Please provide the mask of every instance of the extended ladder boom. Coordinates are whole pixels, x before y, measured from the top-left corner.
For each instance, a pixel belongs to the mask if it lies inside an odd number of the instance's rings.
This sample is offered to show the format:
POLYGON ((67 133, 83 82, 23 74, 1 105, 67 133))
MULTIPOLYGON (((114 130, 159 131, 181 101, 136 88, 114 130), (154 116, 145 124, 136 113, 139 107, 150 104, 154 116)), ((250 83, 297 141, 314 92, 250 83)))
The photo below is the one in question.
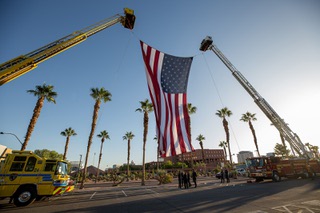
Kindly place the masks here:
POLYGON ((44 46, 38 49, 31 52, 8 61, 0 65, 0 85, 7 83, 20 76, 36 68, 38 64, 68 49, 84 41, 89 37, 117 23, 121 23, 124 27, 129 29, 133 29, 135 20, 134 12, 130 9, 126 8, 124 9, 125 17, 118 14, 112 17, 103 20, 95 24, 78 31, 44 46))
POLYGON ((310 155, 306 151, 304 145, 296 133, 294 133, 284 121, 275 111, 268 103, 254 88, 247 80, 232 64, 222 53, 213 43, 212 39, 209 35, 202 42, 200 48, 201 51, 212 50, 228 68, 232 73, 237 80, 244 88, 254 100, 254 101, 258 106, 270 120, 275 127, 277 128, 280 133, 290 144, 293 148, 300 156, 304 156, 309 159, 310 155))

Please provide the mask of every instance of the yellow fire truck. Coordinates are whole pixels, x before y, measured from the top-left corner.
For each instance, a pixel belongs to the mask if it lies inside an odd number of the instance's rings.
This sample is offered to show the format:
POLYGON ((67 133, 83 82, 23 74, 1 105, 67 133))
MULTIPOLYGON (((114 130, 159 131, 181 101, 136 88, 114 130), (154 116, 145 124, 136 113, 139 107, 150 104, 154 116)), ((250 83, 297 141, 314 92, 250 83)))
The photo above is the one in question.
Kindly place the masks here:
POLYGON ((12 151, 12 153, 7 153, 5 158, 0 163, 0 199, 8 198, 17 206, 26 206, 32 203, 36 200, 40 200, 45 197, 48 197, 72 191, 75 187, 71 184, 67 171, 68 167, 66 162, 61 160, 48 159, 40 157, 31 151, 12 151))

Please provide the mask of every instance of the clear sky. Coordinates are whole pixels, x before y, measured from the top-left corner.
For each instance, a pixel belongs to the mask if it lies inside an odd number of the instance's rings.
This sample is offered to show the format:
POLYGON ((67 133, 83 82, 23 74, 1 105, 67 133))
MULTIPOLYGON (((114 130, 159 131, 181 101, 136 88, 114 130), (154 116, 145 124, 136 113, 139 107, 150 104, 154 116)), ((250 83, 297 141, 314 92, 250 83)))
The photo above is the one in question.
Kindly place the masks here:
MULTIPOLYGON (((172 55, 187 57, 194 56, 188 83, 188 101, 198 108, 196 114, 191 115, 192 131, 192 143, 195 148, 201 148, 195 139, 200 133, 205 137, 204 148, 216 149, 225 136, 221 119, 215 115, 216 111, 226 106, 234 113, 229 119, 231 135, 231 152, 236 154, 240 151, 254 151, 255 147, 248 124, 240 121, 241 115, 247 112, 255 113, 258 120, 253 123, 261 154, 272 152, 276 143, 281 143, 279 133, 225 66, 212 51, 204 52, 199 51, 200 43, 205 36, 209 35, 213 37, 214 42, 223 53, 300 137, 303 142, 320 146, 318 133, 320 116, 320 0, 270 0, 266 1, 246 0, 226 0, 222 1, 210 0, 139 1, 107 0, 79 1, 1 0, 0 5, 0 21, 1 25, 0 46, 0 64, 20 55, 25 54, 101 20, 123 12, 124 6, 135 10, 136 20, 135 27, 132 32, 118 24, 90 37, 84 42, 42 63, 34 70, 11 82, 0 87, 0 104, 1 108, 0 131, 14 133, 23 141, 37 98, 25 92, 45 83, 52 85, 57 93, 56 104, 45 102, 28 145, 27 150, 44 149, 55 150, 60 153, 64 152, 65 138, 59 133, 70 126, 76 131, 77 136, 71 137, 67 159, 77 161, 82 153, 84 159, 91 126, 94 102, 90 95, 90 88, 103 87, 112 93, 112 101, 101 105, 88 164, 96 166, 100 147, 100 139, 95 136, 103 130, 108 131, 111 139, 104 144, 101 168, 127 162, 127 142, 121 139, 127 131, 132 131, 135 135, 131 145, 131 158, 137 165, 142 163, 143 114, 134 111, 140 106, 138 102, 149 98, 143 61, 139 44, 139 39, 144 41, 155 48, 172 55)), ((156 161, 155 123, 154 114, 149 114, 150 119, 148 138, 146 148, 146 161, 156 161)), ((22 147, 12 135, 0 135, 0 144, 16 149, 22 147)))

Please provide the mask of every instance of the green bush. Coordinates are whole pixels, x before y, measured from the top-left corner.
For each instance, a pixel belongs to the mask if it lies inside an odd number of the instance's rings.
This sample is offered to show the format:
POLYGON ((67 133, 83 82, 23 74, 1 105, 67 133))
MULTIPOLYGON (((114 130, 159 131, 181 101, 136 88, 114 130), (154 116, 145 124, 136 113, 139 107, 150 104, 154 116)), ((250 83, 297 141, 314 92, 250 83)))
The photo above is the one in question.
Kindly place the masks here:
POLYGON ((155 175, 155 179, 159 181, 158 185, 170 183, 172 183, 173 179, 173 176, 165 171, 166 170, 159 170, 155 175))

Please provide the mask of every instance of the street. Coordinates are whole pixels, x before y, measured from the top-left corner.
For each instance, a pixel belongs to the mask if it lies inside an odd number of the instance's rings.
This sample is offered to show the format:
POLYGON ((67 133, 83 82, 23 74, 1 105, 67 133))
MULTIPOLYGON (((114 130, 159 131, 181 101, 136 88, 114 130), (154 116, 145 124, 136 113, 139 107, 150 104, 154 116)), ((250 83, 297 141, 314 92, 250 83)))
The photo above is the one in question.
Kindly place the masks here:
POLYGON ((16 207, 12 204, 8 204, 8 200, 4 200, 0 201, 0 206, 1 212, 21 212, 25 213, 48 212, 131 212, 218 212, 272 213, 287 212, 293 213, 297 212, 302 213, 309 212, 313 213, 320 212, 320 181, 319 177, 313 180, 309 179, 303 179, 285 180, 275 183, 270 181, 247 183, 248 178, 231 179, 231 183, 225 183, 221 184, 219 180, 211 177, 209 178, 199 177, 197 188, 192 187, 188 189, 179 189, 177 183, 168 184, 159 186, 155 181, 147 181, 145 186, 140 186, 140 182, 128 182, 124 183, 119 187, 112 187, 106 183, 86 184, 84 190, 76 189, 72 193, 57 197, 53 197, 47 200, 35 202, 29 206, 20 208, 16 207))

